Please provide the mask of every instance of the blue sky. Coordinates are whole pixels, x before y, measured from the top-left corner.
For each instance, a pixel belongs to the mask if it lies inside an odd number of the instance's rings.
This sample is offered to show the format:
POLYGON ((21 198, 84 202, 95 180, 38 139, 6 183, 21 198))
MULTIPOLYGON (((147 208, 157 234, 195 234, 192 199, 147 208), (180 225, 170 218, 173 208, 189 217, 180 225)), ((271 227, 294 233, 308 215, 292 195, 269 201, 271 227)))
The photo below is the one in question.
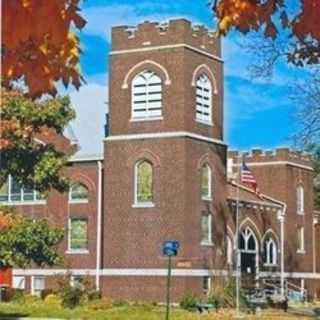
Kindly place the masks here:
MULTIPOLYGON (((170 18, 185 17, 196 23, 202 23, 213 29, 214 24, 207 0, 177 0, 173 1, 153 0, 85 0, 82 4, 82 15, 87 19, 87 24, 80 34, 81 45, 83 52, 81 59, 81 69, 87 83, 78 90, 68 89, 73 104, 77 112, 77 119, 72 125, 76 135, 80 141, 81 149, 80 153, 85 154, 102 152, 103 127, 105 118, 103 114, 107 111, 108 75, 108 53, 110 49, 110 37, 111 27, 115 25, 134 25, 145 20, 158 21, 164 21, 170 18)), ((225 62, 225 142, 233 149, 249 150, 254 147, 258 147, 270 149, 291 144, 290 137, 296 128, 294 116, 294 108, 289 97, 288 83, 293 82, 297 78, 298 72, 289 68, 284 62, 276 65, 273 78, 269 81, 263 80, 252 80, 249 76, 247 68, 252 58, 238 45, 243 42, 243 36, 236 34, 232 34, 227 38, 223 40, 223 58, 225 62)))

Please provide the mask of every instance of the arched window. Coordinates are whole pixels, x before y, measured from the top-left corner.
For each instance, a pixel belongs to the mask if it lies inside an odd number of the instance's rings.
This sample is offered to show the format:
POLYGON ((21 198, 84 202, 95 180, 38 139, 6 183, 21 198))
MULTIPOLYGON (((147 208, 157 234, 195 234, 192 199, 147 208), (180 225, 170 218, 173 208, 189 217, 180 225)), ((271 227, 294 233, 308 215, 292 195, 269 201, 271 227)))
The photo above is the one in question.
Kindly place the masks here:
POLYGON ((202 166, 201 171, 201 198, 205 200, 211 200, 212 198, 212 192, 211 188, 212 184, 212 177, 210 165, 206 164, 202 166))
POLYGON ((239 249, 244 251, 247 252, 257 252, 258 248, 257 247, 257 242, 254 234, 251 229, 247 227, 241 233, 239 239, 239 249))
POLYGON ((157 118, 162 116, 162 82, 160 77, 154 72, 149 70, 145 70, 136 76, 135 77, 132 82, 132 119, 148 119, 157 118))
POLYGON ((297 188, 297 213, 300 214, 304 214, 304 189, 302 185, 299 185, 297 188))
POLYGON ((145 160, 142 160, 137 163, 135 167, 135 204, 140 204, 145 205, 152 204, 153 202, 153 167, 151 163, 145 160))
POLYGON ((197 79, 196 84, 196 120, 202 122, 209 124, 213 123, 212 122, 212 85, 209 79, 206 74, 202 73, 197 79))
POLYGON ((273 239, 269 237, 264 242, 264 263, 267 265, 276 265, 277 263, 277 247, 276 243, 273 239))
POLYGON ((89 197, 89 195, 88 190, 86 186, 80 183, 76 183, 72 185, 69 192, 69 202, 87 202, 89 197))

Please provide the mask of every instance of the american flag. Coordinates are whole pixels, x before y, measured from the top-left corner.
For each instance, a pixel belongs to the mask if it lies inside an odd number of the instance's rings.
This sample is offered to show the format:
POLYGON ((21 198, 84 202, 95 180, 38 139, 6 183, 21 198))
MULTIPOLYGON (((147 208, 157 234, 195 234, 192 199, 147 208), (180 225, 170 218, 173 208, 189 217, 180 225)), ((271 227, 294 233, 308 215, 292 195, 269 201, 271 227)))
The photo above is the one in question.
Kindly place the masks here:
POLYGON ((254 189, 257 194, 259 194, 259 190, 257 184, 257 182, 252 173, 244 161, 243 161, 241 169, 241 183, 247 184, 248 185, 253 189, 254 189))

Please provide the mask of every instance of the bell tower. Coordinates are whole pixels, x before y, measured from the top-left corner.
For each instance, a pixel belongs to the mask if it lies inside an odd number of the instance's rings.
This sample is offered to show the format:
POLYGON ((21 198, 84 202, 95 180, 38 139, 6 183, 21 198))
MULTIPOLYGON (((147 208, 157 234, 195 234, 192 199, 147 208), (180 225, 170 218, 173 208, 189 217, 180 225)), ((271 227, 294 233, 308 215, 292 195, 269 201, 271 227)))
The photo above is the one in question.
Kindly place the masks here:
POLYGON ((105 139, 104 220, 104 258, 103 267, 106 273, 103 288, 104 292, 116 298, 137 299, 137 297, 161 302, 164 298, 166 263, 161 250, 163 241, 173 239, 180 242, 181 249, 178 257, 174 262, 174 297, 177 302, 186 291, 201 292, 204 278, 209 278, 211 269, 218 268, 222 248, 220 214, 225 202, 226 170, 226 146, 223 142, 223 63, 221 57, 220 40, 202 26, 193 26, 188 20, 178 19, 164 24, 145 22, 135 27, 120 26, 112 28, 112 50, 110 54, 109 105, 109 136, 105 139))

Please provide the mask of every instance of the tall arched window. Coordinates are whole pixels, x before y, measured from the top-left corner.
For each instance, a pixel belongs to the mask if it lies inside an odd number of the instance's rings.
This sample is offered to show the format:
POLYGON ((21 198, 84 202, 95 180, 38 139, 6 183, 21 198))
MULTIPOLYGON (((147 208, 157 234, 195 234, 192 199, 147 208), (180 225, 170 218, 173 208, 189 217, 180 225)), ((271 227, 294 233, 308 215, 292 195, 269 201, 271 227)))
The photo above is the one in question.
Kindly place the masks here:
POLYGON ((212 175, 210 166, 207 164, 206 164, 202 166, 201 171, 201 198, 204 200, 211 200, 212 198, 212 189, 211 191, 212 185, 212 175))
POLYGON ((144 160, 137 162, 135 168, 135 204, 146 205, 151 205, 153 202, 153 167, 151 163, 145 160, 144 160))
POLYGON ((132 119, 148 119, 157 118, 162 116, 162 82, 160 77, 154 72, 149 70, 146 70, 135 76, 135 77, 132 81, 132 119))
POLYGON ((270 237, 264 241, 264 263, 267 265, 276 265, 277 263, 277 246, 275 241, 270 237))
POLYGON ((300 214, 304 214, 304 189, 302 185, 299 185, 297 188, 297 213, 300 214))
POLYGON ((72 185, 69 192, 69 202, 87 202, 89 197, 89 193, 87 187, 84 185, 80 183, 76 183, 72 185))
POLYGON ((209 124, 213 123, 212 122, 212 85, 209 79, 206 74, 202 73, 197 79, 196 84, 196 120, 202 122, 209 124))
POLYGON ((258 249, 257 244, 256 238, 254 234, 251 229, 247 227, 241 233, 239 239, 239 249, 246 252, 257 252, 258 249))

